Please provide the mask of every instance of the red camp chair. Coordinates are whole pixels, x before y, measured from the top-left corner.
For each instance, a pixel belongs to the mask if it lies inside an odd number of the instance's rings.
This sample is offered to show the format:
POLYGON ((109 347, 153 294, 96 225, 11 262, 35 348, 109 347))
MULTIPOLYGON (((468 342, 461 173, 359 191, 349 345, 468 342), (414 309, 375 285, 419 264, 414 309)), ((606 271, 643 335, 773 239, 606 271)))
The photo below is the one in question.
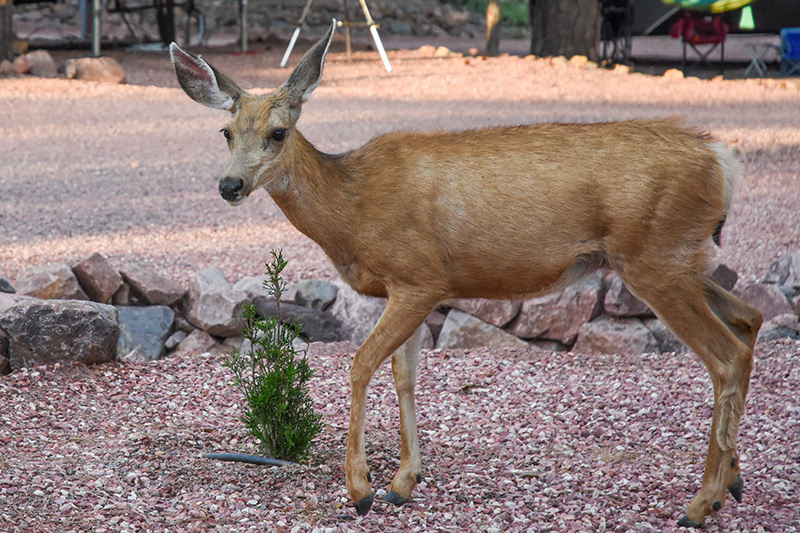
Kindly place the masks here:
POLYGON ((713 15, 688 11, 684 11, 682 17, 671 27, 670 34, 673 38, 681 38, 683 45, 683 58, 682 69, 685 76, 687 72, 687 45, 696 53, 699 58, 692 66, 696 67, 705 63, 711 66, 710 54, 719 47, 720 51, 720 73, 724 75, 724 49, 726 36, 729 31, 729 27, 722 19, 720 14, 713 15), (703 51, 698 46, 708 46, 703 51))

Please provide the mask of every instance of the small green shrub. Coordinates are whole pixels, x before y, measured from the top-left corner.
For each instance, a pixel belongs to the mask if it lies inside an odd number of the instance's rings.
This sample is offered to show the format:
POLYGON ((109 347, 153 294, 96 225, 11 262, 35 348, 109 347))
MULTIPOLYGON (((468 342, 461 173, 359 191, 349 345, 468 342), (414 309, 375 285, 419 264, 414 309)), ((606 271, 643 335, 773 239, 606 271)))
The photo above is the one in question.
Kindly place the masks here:
POLYGON ((280 252, 272 250, 272 262, 266 264, 265 290, 276 299, 277 315, 260 321, 255 306, 246 305, 243 312, 244 323, 243 336, 251 345, 243 352, 234 349, 226 358, 223 364, 232 370, 234 377, 234 385, 244 395, 246 406, 242 420, 252 436, 258 439, 261 453, 279 459, 296 462, 306 460, 313 440, 322 431, 321 415, 314 411, 307 389, 307 383, 313 374, 306 357, 306 351, 295 349, 294 341, 301 333, 299 324, 286 325, 280 313, 280 299, 285 287, 281 274, 287 263, 280 252))

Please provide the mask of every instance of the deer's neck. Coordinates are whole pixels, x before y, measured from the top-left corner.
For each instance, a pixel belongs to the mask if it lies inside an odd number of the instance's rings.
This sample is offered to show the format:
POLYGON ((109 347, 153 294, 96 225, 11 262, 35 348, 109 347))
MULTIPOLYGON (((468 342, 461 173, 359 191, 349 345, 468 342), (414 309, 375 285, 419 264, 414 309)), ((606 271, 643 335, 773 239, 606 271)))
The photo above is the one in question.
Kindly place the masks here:
POLYGON ((297 229, 320 245, 338 268, 354 262, 351 246, 352 227, 355 220, 352 196, 348 191, 352 186, 352 177, 338 156, 324 154, 315 149, 299 132, 294 131, 296 138, 285 149, 282 176, 267 187, 268 192, 290 221, 297 229))

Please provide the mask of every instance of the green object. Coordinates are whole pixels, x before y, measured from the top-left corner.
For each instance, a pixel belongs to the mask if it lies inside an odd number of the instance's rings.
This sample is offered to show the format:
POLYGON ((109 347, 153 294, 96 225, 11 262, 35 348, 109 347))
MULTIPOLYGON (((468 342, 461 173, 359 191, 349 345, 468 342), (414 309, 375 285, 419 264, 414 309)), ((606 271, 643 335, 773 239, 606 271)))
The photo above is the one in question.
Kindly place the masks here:
POLYGON ((664 3, 678 6, 682 9, 719 13, 735 10, 747 6, 755 0, 662 0, 664 3))
POLYGON ((250 344, 249 349, 232 351, 222 364, 234 373, 234 385, 245 397, 246 405, 242 420, 252 436, 258 439, 261 452, 281 460, 296 462, 307 460, 313 438, 318 436, 322 429, 321 415, 315 412, 307 388, 313 371, 308 364, 305 351, 296 349, 293 342, 300 334, 300 324, 286 325, 280 313, 280 300, 285 284, 280 274, 286 264, 281 252, 272 250, 273 262, 266 264, 267 276, 263 288, 276 299, 278 316, 260 320, 254 305, 246 305, 243 312, 244 323, 243 336, 250 344))
POLYGON ((748 5, 742 8, 741 16, 739 24, 739 28, 743 30, 753 31, 755 28, 754 20, 752 10, 752 6, 748 5))

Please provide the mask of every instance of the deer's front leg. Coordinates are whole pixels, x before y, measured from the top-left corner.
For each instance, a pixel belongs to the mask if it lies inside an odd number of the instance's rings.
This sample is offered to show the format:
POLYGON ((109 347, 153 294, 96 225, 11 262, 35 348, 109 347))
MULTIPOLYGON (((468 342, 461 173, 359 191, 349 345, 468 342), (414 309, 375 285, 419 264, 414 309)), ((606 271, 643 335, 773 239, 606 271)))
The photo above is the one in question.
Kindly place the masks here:
MULTIPOLYGON (((356 353, 350 373, 351 393, 351 411, 345 467, 346 479, 348 491, 359 515, 368 514, 373 501, 370 478, 364 447, 364 437, 366 406, 366 392, 372 376, 380 364, 384 361, 410 337, 437 303, 438 299, 421 297, 412 293, 404 295, 390 294, 387 307, 374 330, 356 353)), ((416 425, 414 421, 414 437, 416 438, 416 425)))

